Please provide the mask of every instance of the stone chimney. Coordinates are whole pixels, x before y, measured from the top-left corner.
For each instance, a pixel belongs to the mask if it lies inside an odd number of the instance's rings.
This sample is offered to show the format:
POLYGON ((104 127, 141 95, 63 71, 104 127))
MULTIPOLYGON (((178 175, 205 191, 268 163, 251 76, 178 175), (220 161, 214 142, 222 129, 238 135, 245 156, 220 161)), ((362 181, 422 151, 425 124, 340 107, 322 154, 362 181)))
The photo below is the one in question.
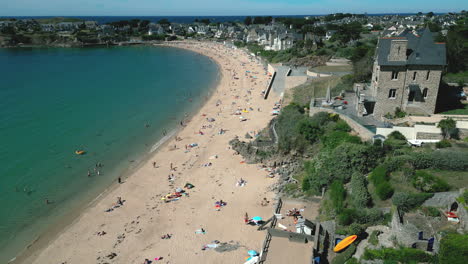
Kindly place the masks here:
POLYGON ((388 56, 388 61, 406 61, 407 57, 406 54, 408 41, 404 39, 396 39, 391 41, 390 52, 388 56))

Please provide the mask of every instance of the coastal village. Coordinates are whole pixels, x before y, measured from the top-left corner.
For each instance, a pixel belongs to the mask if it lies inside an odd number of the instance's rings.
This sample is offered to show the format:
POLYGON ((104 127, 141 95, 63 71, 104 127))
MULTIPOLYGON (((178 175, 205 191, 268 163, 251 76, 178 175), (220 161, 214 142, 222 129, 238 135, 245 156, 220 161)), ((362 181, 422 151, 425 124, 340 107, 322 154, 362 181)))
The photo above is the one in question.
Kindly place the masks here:
POLYGON ((181 121, 182 129, 133 175, 121 183, 72 225, 39 251, 23 257, 24 263, 246 263, 305 263, 309 264, 330 263, 465 263, 468 258, 468 92, 467 46, 468 17, 466 13, 367 16, 340 13, 323 16, 291 17, 247 17, 243 22, 218 22, 204 19, 188 24, 172 23, 165 18, 155 22, 136 20, 112 22, 101 25, 94 21, 75 21, 69 18, 43 19, 0 19, 0 47, 54 46, 58 47, 150 45, 188 49, 210 57, 218 63, 222 72, 222 79, 215 93, 192 119, 181 121))

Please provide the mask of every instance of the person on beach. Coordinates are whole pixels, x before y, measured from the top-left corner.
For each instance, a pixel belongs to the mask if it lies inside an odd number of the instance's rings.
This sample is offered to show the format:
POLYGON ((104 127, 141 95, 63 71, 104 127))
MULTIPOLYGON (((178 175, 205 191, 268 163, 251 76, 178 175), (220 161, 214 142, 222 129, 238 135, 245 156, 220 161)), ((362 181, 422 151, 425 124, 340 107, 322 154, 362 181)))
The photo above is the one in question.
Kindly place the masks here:
POLYGON ((122 182, 121 177, 118 177, 118 183, 121 184, 122 182))
POLYGON ((123 202, 121 197, 117 197, 117 204, 122 205, 123 205, 123 202))
POLYGON ((153 161, 153 168, 156 168, 156 161, 153 161))

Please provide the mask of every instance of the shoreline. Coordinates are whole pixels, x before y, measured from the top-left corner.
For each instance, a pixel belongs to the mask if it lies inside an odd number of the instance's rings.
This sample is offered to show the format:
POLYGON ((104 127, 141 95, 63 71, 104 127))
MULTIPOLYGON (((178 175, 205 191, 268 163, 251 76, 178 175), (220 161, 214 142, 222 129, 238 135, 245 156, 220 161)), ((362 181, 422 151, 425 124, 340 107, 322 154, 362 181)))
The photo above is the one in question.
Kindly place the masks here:
MULTIPOLYGON (((161 154, 170 154, 171 150, 164 151, 164 149, 168 147, 169 143, 173 140, 174 136, 178 135, 183 134, 189 135, 191 133, 186 133, 189 127, 192 129, 195 122, 201 119, 196 120, 200 113, 206 113, 206 109, 208 104, 213 102, 215 95, 219 96, 219 92, 225 92, 226 96, 226 89, 223 89, 223 83, 226 84, 226 80, 230 77, 224 74, 230 71, 226 71, 226 64, 223 68, 223 61, 225 64, 225 61, 220 60, 220 58, 217 59, 212 53, 209 57, 217 63, 220 70, 221 75, 216 87, 211 93, 209 97, 197 111, 193 111, 194 115, 190 122, 183 128, 177 131, 162 144, 159 145, 156 151, 149 153, 147 160, 141 160, 141 166, 137 166, 127 179, 124 184, 121 185, 117 184, 109 188, 95 199, 92 204, 90 204, 86 207, 85 211, 81 212, 79 217, 76 219, 69 225, 63 231, 50 241, 51 242, 41 248, 38 248, 38 251, 30 253, 32 254, 23 258, 24 263, 31 263, 35 258, 36 262, 33 263, 44 263, 56 261, 60 261, 58 260, 47 259, 49 258, 53 258, 53 254, 48 257, 47 251, 51 250, 57 253, 56 250, 58 250, 61 254, 70 255, 65 252, 70 250, 70 247, 67 248, 67 250, 59 250, 63 247, 61 246, 59 241, 65 236, 67 236, 67 234, 74 233, 73 229, 83 223, 89 215, 95 213, 89 211, 96 211, 95 208, 98 207, 102 207, 102 204, 106 202, 110 199, 111 194, 115 193, 124 187, 131 185, 135 185, 135 181, 142 180, 140 179, 136 180, 135 178, 141 175, 135 175, 144 170, 151 171, 147 168, 150 160, 154 158, 160 159, 161 154), (58 242, 59 247, 54 250, 57 245, 58 242), (29 260, 30 262, 26 262, 29 260)), ((175 46, 181 48, 180 46, 185 46, 185 49, 189 49, 203 55, 207 56, 208 50, 196 50, 197 47, 191 46, 189 45, 211 45, 217 48, 222 49, 220 44, 208 43, 190 43, 184 42, 182 43, 172 43, 166 46, 174 47, 175 46)), ((272 118, 268 115, 268 111, 262 113, 264 119, 269 121, 272 118)), ((260 86, 255 92, 258 93, 265 87, 260 86)), ((208 153, 202 151, 198 154, 206 156, 208 153)), ((266 83, 267 78, 265 74, 262 81, 266 83)), ((162 185, 165 179, 163 178, 158 180, 162 185)), ((131 199, 134 197, 126 196, 125 195, 124 199, 131 199)), ((263 233, 260 233, 262 238, 257 244, 260 244, 263 238, 263 233)), ((128 208, 124 205, 123 208, 119 209, 121 211, 128 208)), ((102 220, 106 220, 107 216, 108 215, 104 215, 102 220)), ((153 235, 153 241, 159 238, 153 235)), ((189 169, 193 167, 196 162, 193 162, 189 169)), ((263 128, 263 125, 258 125, 257 128, 263 128)), ((127 212, 125 212, 125 217, 129 218, 127 212)), ((144 202, 148 199, 143 199, 139 202, 144 202)), ((19 257, 15 263, 20 263, 19 257)), ((232 139, 233 134, 229 135, 230 139, 232 139)), ((233 79, 227 81, 229 84, 233 79)), ((177 203, 183 203, 186 201, 181 201, 177 203)), ((202 146, 202 148, 209 148, 209 146, 206 147, 202 146)), ((74 257, 79 257, 79 253, 74 257)), ((251 79, 251 83, 255 80, 251 79)), ((268 105, 272 105, 271 101, 268 105)), ((241 136, 244 134, 240 134, 237 136, 241 136)), ((253 166, 248 167, 255 167, 255 165, 251 165, 253 166)), ((222 47, 226 50, 228 48, 222 47)), ((240 71, 239 74, 243 74, 240 71)), ((229 117, 225 119, 231 119, 229 117)), ((205 118, 201 118, 202 121, 205 118)), ((227 146, 221 146, 225 148, 227 146)), ((196 155, 197 158, 200 155, 196 155)), ((192 199, 191 197, 186 199, 192 199)), ((168 204, 172 206, 172 203, 168 204)), ((104 212, 99 214, 105 214, 104 212)), ((115 222, 114 220, 109 222, 115 222)), ((131 252, 127 252, 130 254, 131 256, 131 252)), ((232 88, 231 86, 231 91, 233 91, 232 88)), ((129 263, 127 262, 121 262, 124 263, 129 263)), ((267 103, 266 101, 262 103, 267 103)), ((266 210, 269 212, 271 210, 266 210)), ((92 236, 92 234, 87 234, 92 236)), ((248 78, 244 78, 248 80, 248 78)), ((227 96, 228 98, 231 96, 227 96)), ((152 148, 154 148, 154 144, 152 148)), ((261 66, 258 67, 262 68, 261 66)), ((197 48, 200 49, 200 47, 197 48)), ((240 63, 243 64, 243 62, 240 63)), ((236 89, 233 90, 236 91, 236 89)), ((237 118, 237 116, 234 117, 237 118)), ((266 196, 266 190, 265 193, 266 196)), ((165 46, 167 45, 162 45, 165 46)), ((256 81, 255 84, 256 86, 256 81)), ((262 108, 265 109, 267 108, 262 108)), ((218 114, 219 116, 219 111, 218 114)), ((227 121, 229 120, 224 120, 227 121)), ((197 124, 200 125, 202 124, 197 124)), ((256 207, 259 205, 255 206, 256 207)), ((65 239, 68 240, 70 239, 65 239)), ((120 256, 120 251, 119 254, 120 256)), ((135 253, 137 252, 132 252, 135 253)))
MULTIPOLYGON (((120 184, 114 181, 112 182, 93 198, 88 200, 86 203, 80 203, 73 207, 76 211, 69 211, 59 218, 54 226, 46 228, 40 235, 34 238, 13 258, 8 261, 9 264, 27 263, 25 261, 42 250, 51 242, 56 239, 61 231, 65 231, 82 217, 86 210, 93 207, 119 186, 120 184)), ((156 152, 168 145, 169 141, 173 140, 183 128, 177 125, 167 133, 167 135, 156 141, 147 152, 141 153, 136 166, 127 168, 124 170, 118 173, 118 175, 123 181, 123 182, 148 162, 156 152)), ((207 90, 207 95, 200 101, 200 105, 191 113, 182 120, 185 122, 190 121, 203 107, 206 103, 213 95, 222 77, 221 67, 218 62, 209 57, 211 61, 217 65, 218 73, 214 85, 207 90)), ((142 46, 153 46, 149 44, 143 44, 142 46)), ((191 50, 193 52, 199 54, 201 53, 191 50)), ((177 47, 172 47, 163 45, 166 47, 175 48, 177 47)), ((53 47, 45 47, 48 48, 55 48, 53 47)))

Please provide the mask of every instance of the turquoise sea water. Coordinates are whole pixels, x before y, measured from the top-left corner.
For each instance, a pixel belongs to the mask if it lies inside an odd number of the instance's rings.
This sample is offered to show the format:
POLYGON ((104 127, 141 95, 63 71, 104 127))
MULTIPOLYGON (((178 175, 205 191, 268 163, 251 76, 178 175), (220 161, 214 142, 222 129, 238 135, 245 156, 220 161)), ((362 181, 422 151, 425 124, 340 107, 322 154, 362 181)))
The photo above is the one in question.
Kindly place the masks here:
POLYGON ((127 170, 136 166, 162 136, 163 129, 169 131, 177 126, 186 114, 198 109, 218 80, 218 66, 208 58, 189 51, 179 49, 159 47, 115 47, 110 48, 64 49, 0 49, 0 263, 5 263, 45 230, 54 225, 70 211, 89 202, 127 170), (103 163, 100 176, 93 172, 96 162, 103 163), (73 152, 78 149, 84 149, 87 153, 81 157, 73 152), (89 169, 92 174, 91 178, 86 175, 89 169), (53 202, 46 206, 45 199, 53 202))

